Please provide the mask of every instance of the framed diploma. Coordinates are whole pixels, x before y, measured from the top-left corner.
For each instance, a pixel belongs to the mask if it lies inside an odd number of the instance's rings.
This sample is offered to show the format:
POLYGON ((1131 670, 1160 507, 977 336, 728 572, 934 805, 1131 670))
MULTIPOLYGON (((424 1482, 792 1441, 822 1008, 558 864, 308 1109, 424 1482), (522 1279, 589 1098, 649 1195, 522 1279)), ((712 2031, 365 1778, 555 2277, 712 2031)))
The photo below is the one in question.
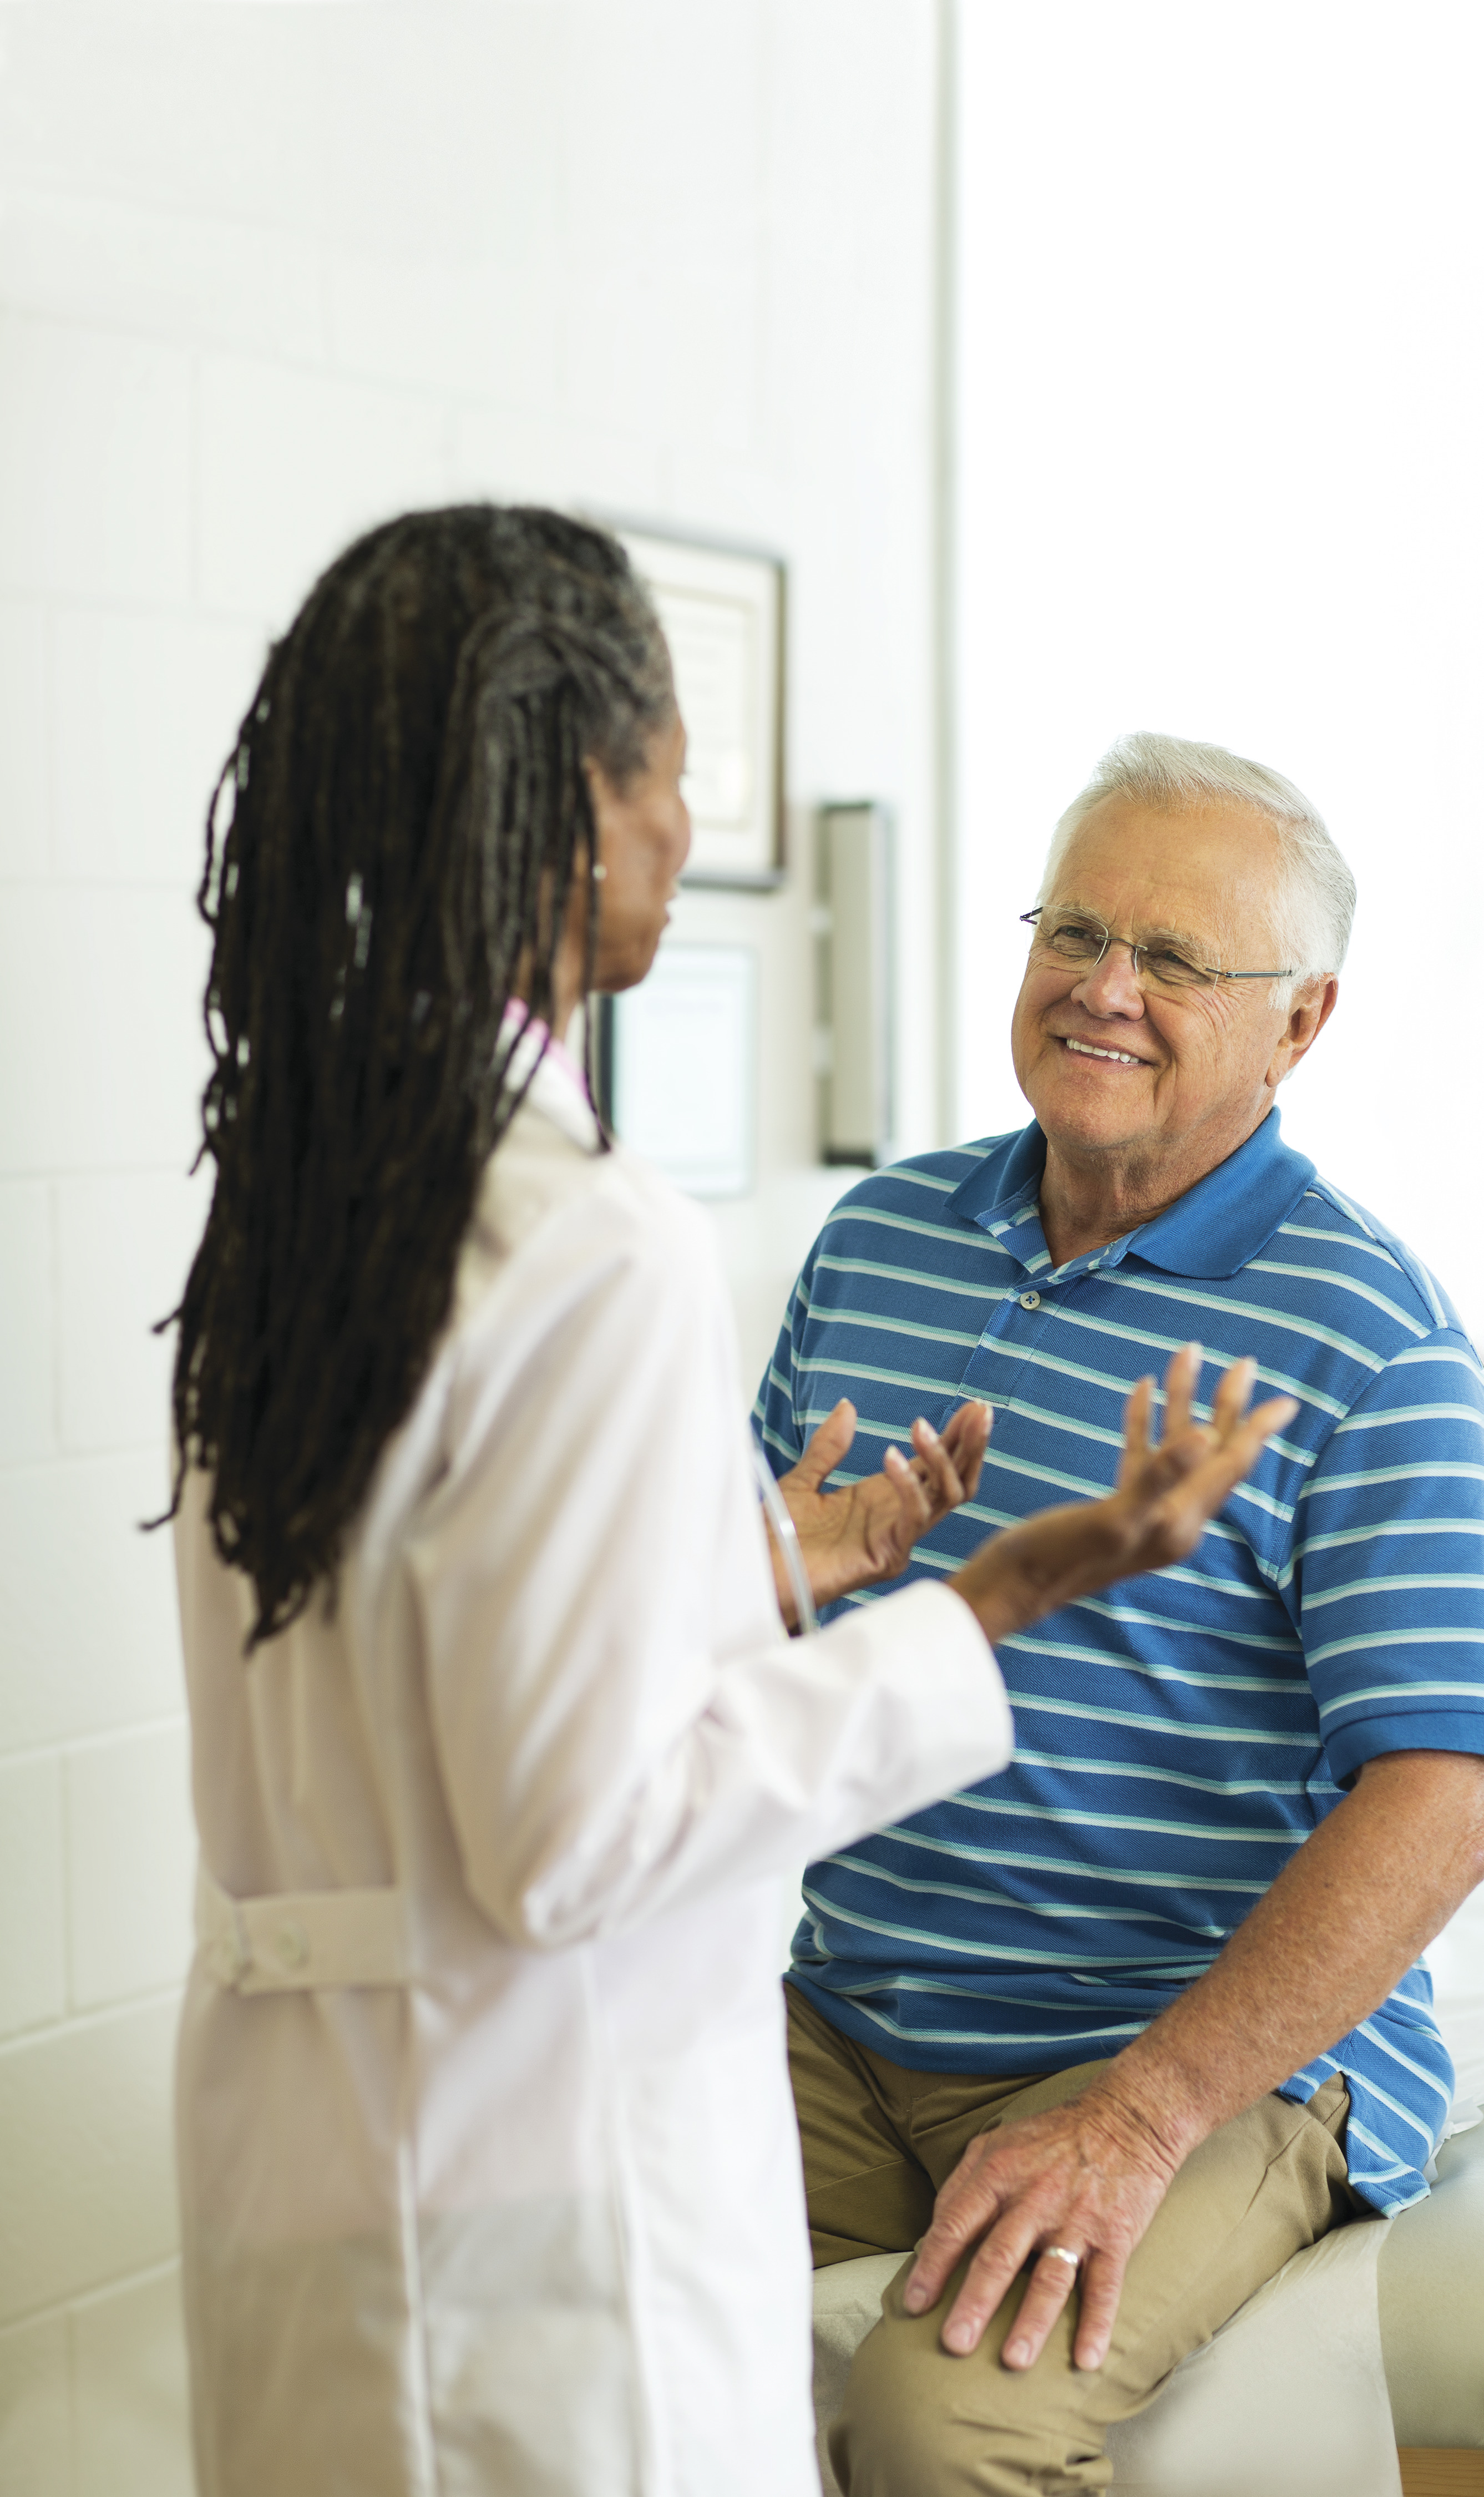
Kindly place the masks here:
POLYGON ((681 881, 687 885, 767 888, 782 877, 784 567, 774 556, 713 548, 622 527, 617 532, 654 598, 669 644, 688 743, 684 790, 692 820, 692 850, 681 881))
POLYGON ((635 988, 598 1000, 596 1089, 600 1107, 616 1134, 686 1192, 703 1199, 746 1196, 754 1185, 755 1151, 758 965, 753 947, 665 940, 646 980, 635 988))

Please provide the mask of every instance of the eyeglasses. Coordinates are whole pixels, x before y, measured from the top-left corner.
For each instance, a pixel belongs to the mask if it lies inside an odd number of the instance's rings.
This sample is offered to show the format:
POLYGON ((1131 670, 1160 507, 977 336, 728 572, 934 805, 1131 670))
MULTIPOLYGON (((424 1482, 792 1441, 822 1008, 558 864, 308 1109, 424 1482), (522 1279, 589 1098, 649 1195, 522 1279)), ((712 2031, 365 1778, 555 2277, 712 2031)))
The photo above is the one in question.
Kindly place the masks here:
POLYGON ((1166 993, 1214 988, 1220 981, 1291 977, 1290 970, 1229 971, 1198 960, 1173 940, 1155 936, 1145 943, 1117 937, 1104 923, 1088 913, 1038 906, 1020 918, 1034 931, 1035 943, 1059 962, 1087 970, 1096 966, 1113 944, 1127 945, 1134 978, 1141 987, 1166 993))

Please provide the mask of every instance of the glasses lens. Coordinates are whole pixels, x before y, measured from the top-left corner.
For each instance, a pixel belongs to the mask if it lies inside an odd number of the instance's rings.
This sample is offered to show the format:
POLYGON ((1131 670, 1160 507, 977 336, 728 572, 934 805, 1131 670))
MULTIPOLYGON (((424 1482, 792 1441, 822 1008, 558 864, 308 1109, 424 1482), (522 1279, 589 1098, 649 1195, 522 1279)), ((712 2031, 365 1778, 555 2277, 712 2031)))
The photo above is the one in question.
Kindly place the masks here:
POLYGON ((1141 976, 1145 983, 1161 990, 1174 991, 1212 986, 1218 975, 1213 968, 1169 946, 1156 945, 1140 951, 1141 976))
MULTIPOLYGON (((1080 913, 1046 912, 1037 923, 1036 937, 1040 945, 1059 962, 1087 967, 1099 962, 1111 940, 1109 932, 1102 923, 1080 913)), ((1137 974, 1141 985, 1166 993, 1212 986, 1220 975, 1216 969, 1171 944, 1156 942, 1137 948, 1137 974)))
POLYGON ((1108 931, 1098 922, 1073 915, 1048 913, 1038 923, 1037 935, 1042 944, 1060 960, 1081 964, 1096 963, 1108 942, 1108 931))

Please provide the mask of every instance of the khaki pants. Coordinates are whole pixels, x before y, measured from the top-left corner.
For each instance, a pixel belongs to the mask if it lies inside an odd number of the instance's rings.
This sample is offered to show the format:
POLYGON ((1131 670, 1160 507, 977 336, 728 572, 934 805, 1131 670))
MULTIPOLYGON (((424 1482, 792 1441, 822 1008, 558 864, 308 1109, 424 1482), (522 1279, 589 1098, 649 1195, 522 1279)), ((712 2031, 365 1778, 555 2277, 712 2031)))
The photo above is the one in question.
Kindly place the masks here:
MULTIPOLYGON (((1342 2143, 1349 2096, 1337 2077, 1305 2108, 1271 2094, 1199 2146, 1182 2167, 1129 2263, 1112 2347, 1101 2370, 1084 2373, 1072 2365, 1075 2292, 1034 2367, 1019 2374, 998 2363, 1026 2281, 1018 2279, 971 2356, 950 2356, 937 2338, 962 2269, 931 2313, 908 2318, 901 2302, 907 2260, 884 2296, 882 2320, 861 2346, 828 2445, 845 2497, 1015 2497, 1107 2488, 1112 2471, 1104 2450, 1109 2427, 1144 2408, 1182 2357, 1203 2343, 1292 2256, 1363 2207, 1348 2188, 1342 2143)), ((908 2070, 849 2040, 788 1986, 789 2049, 816 2267, 915 2245, 929 2226, 935 2194, 974 2136, 1072 2098, 1102 2067, 1089 2063, 1047 2076, 999 2079, 908 2070)))

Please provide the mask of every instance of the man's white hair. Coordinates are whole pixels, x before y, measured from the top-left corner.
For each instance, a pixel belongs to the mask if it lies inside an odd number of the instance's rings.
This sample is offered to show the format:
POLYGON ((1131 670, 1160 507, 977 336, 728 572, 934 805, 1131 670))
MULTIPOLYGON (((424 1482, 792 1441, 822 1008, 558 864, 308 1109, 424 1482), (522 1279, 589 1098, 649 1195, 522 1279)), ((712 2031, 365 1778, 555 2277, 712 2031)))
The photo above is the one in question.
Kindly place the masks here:
POLYGON ((1102 758, 1088 784, 1057 822, 1038 899, 1049 898, 1077 830, 1094 807, 1111 795, 1125 795, 1160 811, 1173 813, 1216 802, 1241 805, 1263 815, 1279 832, 1286 871, 1282 891, 1274 897, 1272 924, 1281 964, 1292 974, 1275 989, 1274 1004, 1283 1002, 1304 980, 1340 971, 1346 954, 1356 900, 1355 879, 1318 813, 1294 784, 1279 774, 1221 747, 1142 731, 1121 738, 1102 758))

